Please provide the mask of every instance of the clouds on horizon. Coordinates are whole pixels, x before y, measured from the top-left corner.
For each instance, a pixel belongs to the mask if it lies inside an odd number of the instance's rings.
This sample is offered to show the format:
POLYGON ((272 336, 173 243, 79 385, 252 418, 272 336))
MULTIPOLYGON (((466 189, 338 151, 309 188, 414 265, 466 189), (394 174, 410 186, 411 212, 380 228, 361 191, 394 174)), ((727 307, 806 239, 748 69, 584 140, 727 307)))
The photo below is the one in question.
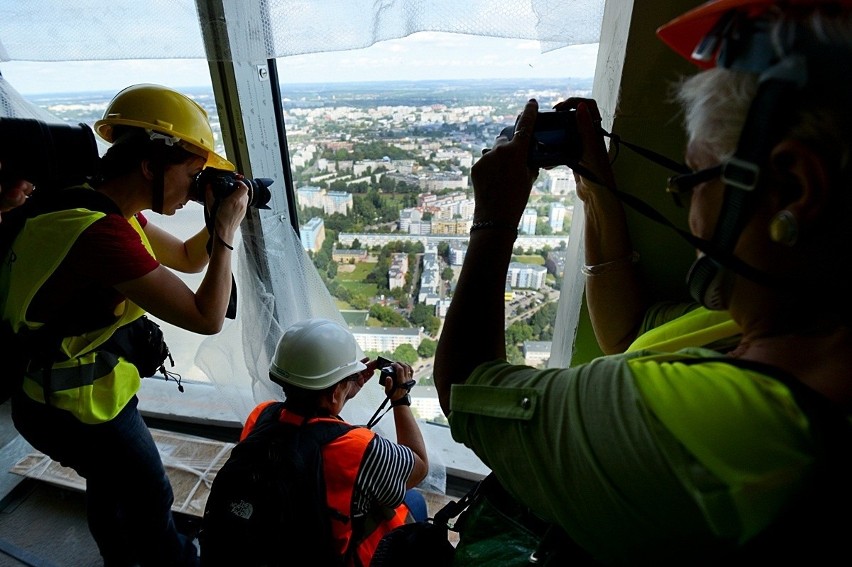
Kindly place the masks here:
MULTIPOLYGON (((308 54, 278 59, 279 75, 282 83, 345 82, 433 79, 547 78, 592 77, 597 57, 597 44, 570 46, 542 54, 538 41, 508 39, 433 32, 420 32, 407 37, 381 42, 367 48, 340 52, 308 54)), ((0 62, 0 72, 13 87, 23 94, 84 91, 117 90, 134 83, 153 82, 180 88, 209 85, 210 81, 206 60, 142 60, 63 62, 0 62)))

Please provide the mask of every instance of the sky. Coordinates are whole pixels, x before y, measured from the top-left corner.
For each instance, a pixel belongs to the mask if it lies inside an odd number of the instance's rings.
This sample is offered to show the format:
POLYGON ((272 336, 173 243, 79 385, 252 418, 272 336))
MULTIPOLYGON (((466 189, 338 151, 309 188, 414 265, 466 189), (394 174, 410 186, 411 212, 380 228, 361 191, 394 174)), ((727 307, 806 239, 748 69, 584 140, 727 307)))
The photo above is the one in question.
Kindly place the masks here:
MULTIPOLYGON (((278 59, 278 71, 282 83, 344 82, 431 79, 545 78, 593 77, 598 44, 570 46, 541 54, 539 41, 494 38, 435 32, 420 32, 404 38, 385 41, 363 49, 330 53, 300 55, 278 59)), ((210 84, 207 61, 182 59, 80 62, 0 62, 0 73, 21 94, 32 94, 95 91, 117 91, 130 84, 148 82, 164 84, 175 88, 204 86, 210 84)))

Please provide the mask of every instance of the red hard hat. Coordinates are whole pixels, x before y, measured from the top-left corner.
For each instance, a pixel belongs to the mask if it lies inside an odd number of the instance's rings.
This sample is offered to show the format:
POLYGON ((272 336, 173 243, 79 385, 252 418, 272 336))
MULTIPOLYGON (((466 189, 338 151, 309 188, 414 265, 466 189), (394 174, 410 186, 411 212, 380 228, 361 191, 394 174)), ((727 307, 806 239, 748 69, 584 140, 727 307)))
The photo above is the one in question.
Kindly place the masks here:
POLYGON ((731 10, 736 10, 750 18, 758 17, 773 6, 816 6, 822 4, 834 4, 848 7, 852 6, 852 0, 711 0, 661 26, 656 32, 660 39, 685 58, 703 69, 711 68, 716 65, 715 58, 703 59, 696 56, 696 49, 721 18, 731 10))

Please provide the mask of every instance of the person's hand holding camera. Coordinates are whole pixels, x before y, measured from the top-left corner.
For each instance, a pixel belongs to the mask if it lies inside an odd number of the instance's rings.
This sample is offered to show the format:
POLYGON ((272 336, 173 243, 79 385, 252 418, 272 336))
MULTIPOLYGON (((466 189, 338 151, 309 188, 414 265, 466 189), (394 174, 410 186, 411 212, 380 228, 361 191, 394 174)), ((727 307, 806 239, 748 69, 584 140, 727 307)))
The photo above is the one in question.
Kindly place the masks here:
POLYGON ((579 165, 597 178, 593 180, 575 173, 575 179, 577 183, 577 195, 582 201, 587 202, 593 192, 606 190, 604 186, 614 188, 615 182, 613 173, 604 140, 600 130, 601 116, 595 100, 575 97, 571 97, 555 105, 554 109, 560 111, 576 109, 576 116, 577 130, 581 139, 582 152, 579 165))
POLYGON ((245 215, 249 201, 249 188, 239 175, 231 192, 221 197, 215 195, 210 184, 205 188, 206 204, 209 211, 215 208, 215 234, 231 248, 237 231, 245 215))
POLYGON ((500 227, 516 229, 539 171, 528 168, 529 146, 535 123, 538 107, 537 101, 531 99, 526 105, 518 120, 512 139, 508 140, 504 135, 498 136, 493 146, 472 168, 471 175, 474 189, 475 207, 472 230, 478 227, 500 227))
POLYGON ((381 382, 385 389, 385 394, 390 400, 392 405, 407 397, 412 386, 413 378, 413 370, 411 366, 407 364, 393 361, 390 365, 380 369, 382 373, 380 378, 381 382))

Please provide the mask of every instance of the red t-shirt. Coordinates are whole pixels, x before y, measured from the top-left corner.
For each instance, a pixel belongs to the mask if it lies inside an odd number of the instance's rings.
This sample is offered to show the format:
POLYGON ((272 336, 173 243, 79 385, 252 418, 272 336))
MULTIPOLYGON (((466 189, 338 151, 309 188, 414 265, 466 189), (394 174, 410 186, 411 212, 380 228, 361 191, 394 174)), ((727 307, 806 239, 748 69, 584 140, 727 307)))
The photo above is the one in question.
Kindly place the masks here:
MULTIPOLYGON (((159 263, 146 249, 139 234, 126 219, 117 214, 108 214, 87 228, 78 238, 61 264, 40 289, 29 308, 28 319, 35 321, 45 321, 48 314, 65 313, 65 317, 72 316, 78 318, 84 326, 86 321, 94 321, 97 328, 112 317, 115 307, 126 298, 112 286, 142 277, 158 267, 159 263)), ((147 220, 140 212, 136 217, 144 228, 147 220)))

